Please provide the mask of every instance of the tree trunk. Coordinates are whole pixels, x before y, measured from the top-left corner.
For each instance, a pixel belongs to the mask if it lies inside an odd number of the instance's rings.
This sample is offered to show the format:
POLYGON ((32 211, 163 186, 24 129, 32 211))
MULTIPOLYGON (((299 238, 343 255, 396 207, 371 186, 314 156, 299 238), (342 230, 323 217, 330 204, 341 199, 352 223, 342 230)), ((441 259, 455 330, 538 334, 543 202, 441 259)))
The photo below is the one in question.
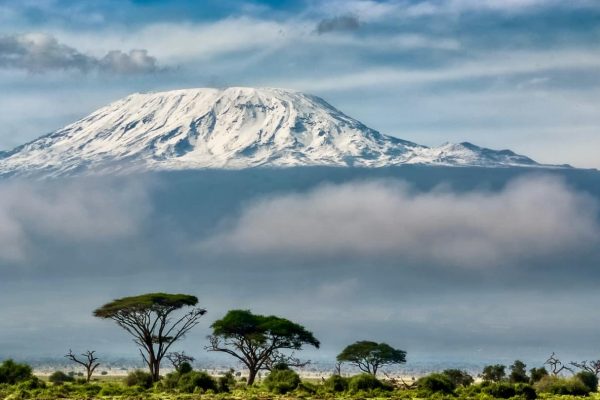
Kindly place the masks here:
POLYGON ((92 374, 91 368, 87 368, 87 376, 86 381, 88 384, 91 380, 92 374))
POLYGON ((153 382, 158 382, 160 379, 160 371, 159 373, 160 367, 160 361, 158 360, 154 360, 153 365, 152 378, 153 382))
POLYGON ((250 370, 249 368, 249 373, 247 381, 247 385, 249 386, 253 385, 254 382, 258 371, 256 369, 252 368, 250 370))

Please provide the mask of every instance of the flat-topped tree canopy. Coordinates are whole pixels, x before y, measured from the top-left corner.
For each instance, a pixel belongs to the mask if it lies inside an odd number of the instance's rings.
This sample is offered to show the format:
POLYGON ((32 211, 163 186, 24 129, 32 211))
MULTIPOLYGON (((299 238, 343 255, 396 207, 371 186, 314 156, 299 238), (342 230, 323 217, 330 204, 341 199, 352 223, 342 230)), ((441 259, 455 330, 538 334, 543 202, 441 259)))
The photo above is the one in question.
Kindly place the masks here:
POLYGON ((349 362, 355 365, 364 372, 374 375, 376 375, 378 370, 381 366, 393 364, 402 364, 406 362, 406 352, 392 347, 385 343, 380 343, 365 340, 358 341, 346 347, 337 357, 337 362, 349 362))
POLYGON ((161 309, 170 309, 175 310, 187 306, 195 306, 198 302, 197 296, 183 294, 172 294, 160 293, 151 293, 117 299, 100 307, 94 311, 94 316, 101 318, 112 318, 117 314, 126 311, 134 312, 137 311, 157 311, 161 309))
POLYGON ((236 358, 246 365, 249 371, 247 383, 252 385, 259 370, 268 369, 274 364, 283 363, 290 365, 305 365, 291 355, 282 354, 280 350, 301 350, 303 345, 307 344, 318 348, 320 343, 311 332, 307 330, 301 325, 284 318, 273 316, 266 316, 253 314, 248 310, 231 310, 222 318, 211 325, 213 332, 209 337, 210 345, 206 348, 210 351, 224 352, 236 358))
POLYGON ((266 316, 253 314, 248 310, 230 310, 223 318, 214 322, 211 326, 213 329, 213 335, 227 338, 244 336, 257 343, 265 343, 270 337, 277 338, 281 347, 293 349, 300 349, 303 344, 309 344, 319 349, 320 343, 311 332, 307 330, 301 325, 284 318, 275 316, 266 316))
POLYGON ((134 342, 138 345, 140 352, 150 371, 155 382, 159 380, 160 365, 172 344, 183 338, 188 331, 198 324, 200 318, 206 313, 205 309, 195 307, 179 316, 174 316, 175 312, 185 307, 192 307, 197 305, 198 301, 197 297, 185 294, 149 293, 140 295, 127 297, 114 300, 93 311, 95 317, 112 320, 134 337, 134 342))

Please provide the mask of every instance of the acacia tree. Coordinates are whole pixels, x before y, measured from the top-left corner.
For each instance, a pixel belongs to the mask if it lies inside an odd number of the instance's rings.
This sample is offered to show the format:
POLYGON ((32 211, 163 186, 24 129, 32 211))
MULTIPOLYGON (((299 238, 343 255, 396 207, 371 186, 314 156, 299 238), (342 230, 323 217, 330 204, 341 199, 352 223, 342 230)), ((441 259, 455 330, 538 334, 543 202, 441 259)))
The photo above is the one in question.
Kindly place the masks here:
POLYGON ((92 376, 95 370, 100 364, 97 357, 95 355, 95 351, 87 351, 80 355, 84 358, 79 358, 73 353, 71 349, 70 349, 68 354, 65 355, 65 357, 76 363, 81 365, 85 368, 86 372, 86 382, 90 382, 92 376))
POLYGON ((273 361, 285 363, 297 360, 291 355, 287 356, 280 351, 285 349, 296 350, 301 350, 303 345, 307 344, 318 348, 320 344, 313 334, 300 325, 281 317, 257 315, 253 314, 248 310, 231 310, 221 319, 214 322, 211 326, 213 333, 209 337, 210 345, 206 350, 226 353, 238 359, 249 369, 247 384, 252 386, 258 372, 273 365, 273 361))
POLYGON ((406 362, 406 351, 395 349, 385 343, 380 343, 369 341, 358 341, 346 347, 337 357, 337 362, 348 362, 357 366, 362 371, 376 376, 378 370, 381 366, 395 364, 401 364, 406 362))
POLYGON ((198 303, 198 299, 194 296, 182 294, 150 293, 137 296, 127 297, 115 300, 95 310, 94 315, 100 318, 113 320, 121 327, 134 337, 134 341, 139 347, 140 354, 147 365, 154 382, 160 380, 160 365, 163 358, 167 353, 172 344, 184 337, 186 333, 199 323, 200 317, 207 313, 205 309, 195 307, 182 315, 176 317, 172 314, 184 307, 193 307, 198 303))

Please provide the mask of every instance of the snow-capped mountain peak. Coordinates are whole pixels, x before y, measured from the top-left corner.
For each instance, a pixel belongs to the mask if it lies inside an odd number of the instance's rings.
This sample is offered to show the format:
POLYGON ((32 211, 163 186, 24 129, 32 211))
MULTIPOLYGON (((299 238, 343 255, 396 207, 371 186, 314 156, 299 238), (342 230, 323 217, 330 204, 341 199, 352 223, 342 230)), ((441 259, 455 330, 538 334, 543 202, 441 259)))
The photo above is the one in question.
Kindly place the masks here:
POLYGON ((324 165, 377 167, 410 163, 446 165, 507 166, 538 166, 533 160, 507 150, 497 151, 481 148, 469 143, 447 144, 432 148, 384 135, 347 116, 318 97, 284 89, 231 87, 226 89, 190 89, 156 93, 134 94, 112 103, 76 122, 8 152, 0 153, 0 174, 62 174, 119 172, 140 170, 218 168, 244 168, 262 166, 282 167, 324 165))

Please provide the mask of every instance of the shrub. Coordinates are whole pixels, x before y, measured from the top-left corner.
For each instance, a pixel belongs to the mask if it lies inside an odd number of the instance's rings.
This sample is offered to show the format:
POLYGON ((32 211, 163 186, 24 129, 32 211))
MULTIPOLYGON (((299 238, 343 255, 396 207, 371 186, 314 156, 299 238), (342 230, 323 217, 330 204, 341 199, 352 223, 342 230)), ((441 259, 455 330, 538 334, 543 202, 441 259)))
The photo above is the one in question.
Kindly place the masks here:
POLYGON ((204 391, 211 390, 217 392, 217 384, 214 378, 213 378, 207 373, 203 371, 192 371, 185 374, 181 374, 177 384, 177 388, 181 391, 187 393, 193 393, 199 390, 204 391))
POLYGON ((9 359, 0 364, 0 383, 15 384, 29 379, 33 377, 32 371, 31 367, 25 364, 17 363, 10 359, 9 359))
POLYGON ((442 374, 447 376, 451 380, 455 387, 462 386, 467 386, 471 385, 474 381, 473 377, 466 372, 458 369, 447 369, 442 372, 442 374))
POLYGON ((45 382, 34 376, 26 380, 22 381, 18 384, 18 388, 24 390, 28 390, 41 389, 46 388, 46 386, 45 382))
POLYGON ((596 392, 598 389, 598 377, 593 373, 589 371, 582 371, 578 373, 577 373, 575 377, 581 381, 585 386, 589 388, 590 392, 596 392))
POLYGON ((63 383, 72 382, 75 380, 73 376, 66 374, 62 371, 54 371, 49 377, 49 381, 54 384, 57 385, 62 385, 63 383))
POLYGON ((440 373, 434 373, 423 377, 417 380, 416 384, 418 389, 422 390, 428 393, 444 393, 449 394, 453 393, 456 387, 455 383, 445 374, 440 373))
POLYGON ((542 379, 543 377, 548 376, 548 371, 543 367, 539 368, 532 368, 530 371, 530 381, 531 383, 535 383, 542 379))
POLYGON ((192 365, 188 362, 183 362, 178 366, 177 371, 181 374, 185 374, 193 371, 193 369, 192 365))
POLYGON ((484 368, 481 377, 483 381, 495 382, 499 382, 506 377, 505 365, 495 364, 497 365, 489 365, 484 368))
POLYGON ((153 381, 152 376, 150 373, 140 370, 136 370, 129 373, 125 379, 125 384, 130 387, 133 386, 138 386, 147 389, 152 387, 153 381))
POLYGON ((569 378, 565 378, 554 376, 545 376, 539 381, 534 386, 538 392, 549 393, 559 395, 572 395, 576 396, 589 394, 590 390, 581 380, 576 377, 569 378))
POLYGON ((350 378, 348 386, 351 391, 355 392, 363 390, 366 391, 382 388, 385 385, 374 376, 370 374, 365 373, 358 375, 356 375, 350 378))
POLYGON ((537 399, 537 393, 534 388, 529 384, 523 383, 519 383, 515 385, 515 391, 516 395, 527 400, 533 400, 537 399))
POLYGON ((233 370, 230 370, 222 376, 218 378, 217 387, 218 385, 218 391, 224 393, 228 393, 236 384, 235 378, 233 374, 233 370))
POLYGON ((512 384, 504 382, 496 382, 482 386, 482 392, 491 396, 495 398, 507 399, 515 396, 516 394, 515 386, 512 384))
POLYGON ((349 386, 349 380, 339 375, 333 375, 324 381, 324 387, 327 391, 336 393, 341 392, 348 390, 349 386))
POLYGON ((275 369, 265 378, 264 383, 269 391, 279 394, 285 394, 297 388, 301 381, 299 375, 295 371, 288 369, 275 369))

